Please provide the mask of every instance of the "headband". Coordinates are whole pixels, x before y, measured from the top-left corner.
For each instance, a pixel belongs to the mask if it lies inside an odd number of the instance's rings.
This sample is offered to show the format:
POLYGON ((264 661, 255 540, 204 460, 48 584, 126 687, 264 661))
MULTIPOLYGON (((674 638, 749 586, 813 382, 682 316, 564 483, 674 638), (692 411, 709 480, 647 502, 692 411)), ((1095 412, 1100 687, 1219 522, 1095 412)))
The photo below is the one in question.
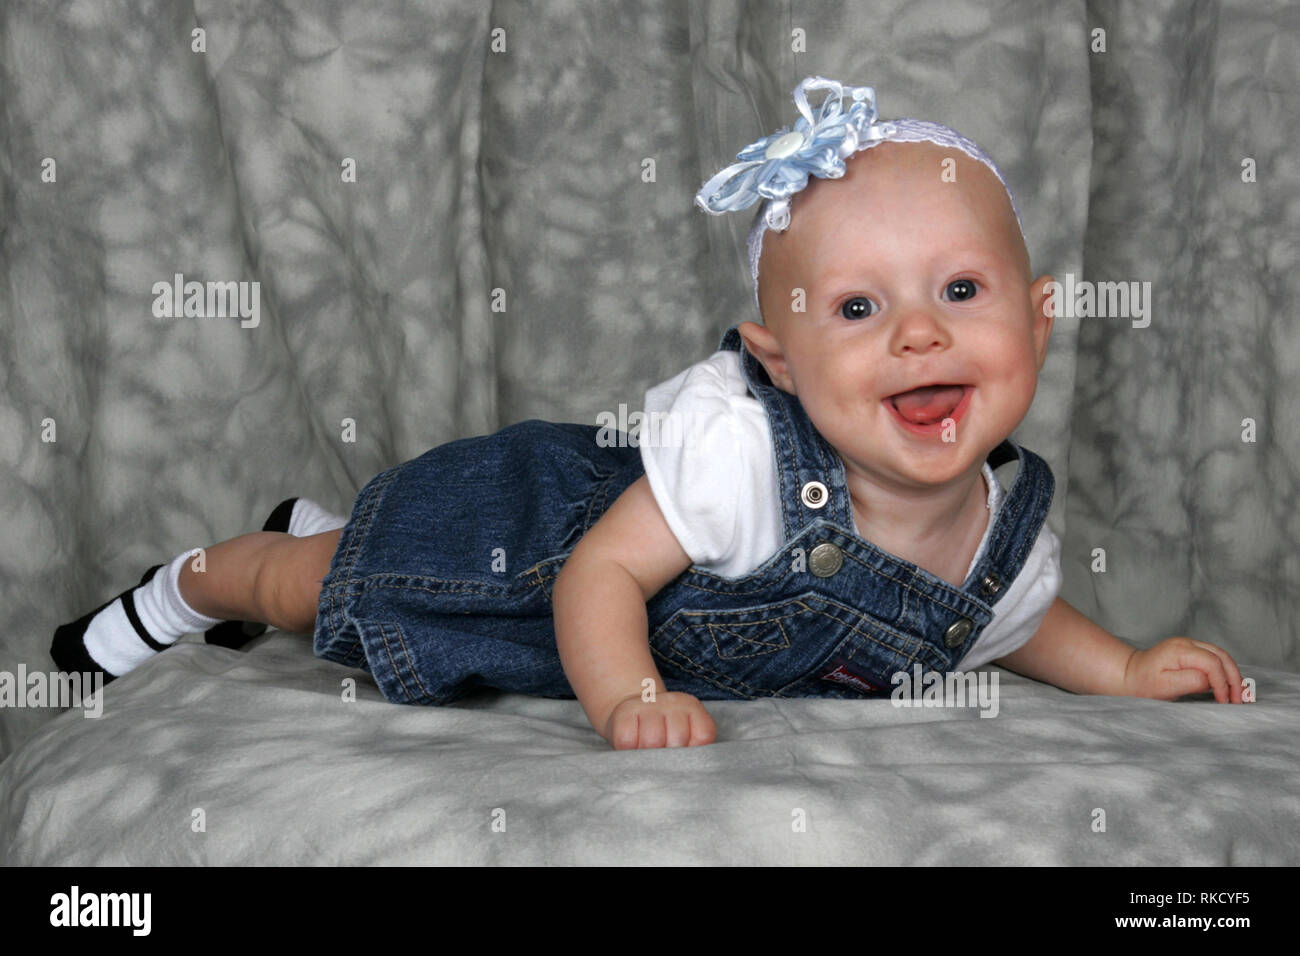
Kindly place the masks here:
POLYGON ((737 162, 721 170, 704 184, 695 197, 695 203, 713 216, 744 209, 763 201, 746 242, 756 305, 758 301, 758 277, 763 235, 768 228, 782 233, 789 227, 791 198, 807 186, 810 176, 834 180, 846 175, 845 158, 885 142, 928 142, 960 151, 988 167, 1006 190, 1023 237, 1023 226, 1012 191, 994 162, 976 143, 947 126, 918 119, 879 120, 873 87, 846 87, 835 81, 815 76, 804 79, 793 91, 793 99, 800 115, 792 129, 783 128, 745 147, 737 156, 737 162), (828 90, 816 112, 808 104, 808 91, 828 90))

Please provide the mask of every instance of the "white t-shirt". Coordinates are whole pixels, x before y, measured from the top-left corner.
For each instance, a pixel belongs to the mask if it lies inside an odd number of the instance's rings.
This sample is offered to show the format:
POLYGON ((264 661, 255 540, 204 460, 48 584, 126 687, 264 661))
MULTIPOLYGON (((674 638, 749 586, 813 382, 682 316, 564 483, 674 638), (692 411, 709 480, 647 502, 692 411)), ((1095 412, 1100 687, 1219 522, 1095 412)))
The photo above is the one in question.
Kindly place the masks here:
MULTIPOLYGON (((648 482, 667 523, 694 564, 726 578, 744 577, 784 546, 778 481, 769 423, 761 402, 748 393, 738 351, 722 350, 647 391, 639 442, 648 482)), ((1017 650, 1033 636, 1061 587, 1060 541, 1045 523, 1022 569, 994 607, 993 619, 956 668, 969 671, 1017 650)), ((983 555, 1005 492, 988 463, 982 469, 988 489, 989 522, 966 577, 983 555)))

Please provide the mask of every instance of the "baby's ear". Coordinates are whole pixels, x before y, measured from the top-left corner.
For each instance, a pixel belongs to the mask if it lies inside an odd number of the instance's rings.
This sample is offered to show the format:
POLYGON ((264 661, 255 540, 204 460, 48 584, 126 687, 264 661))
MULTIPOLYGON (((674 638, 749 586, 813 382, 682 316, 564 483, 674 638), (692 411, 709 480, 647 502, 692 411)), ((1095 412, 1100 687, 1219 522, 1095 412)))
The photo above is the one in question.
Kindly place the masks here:
POLYGON ((737 329, 747 349, 763 366, 774 385, 790 394, 794 394, 793 384, 780 343, 770 329, 751 321, 739 323, 737 329))
POLYGON ((1032 329, 1037 357, 1037 365, 1040 372, 1045 361, 1050 334, 1054 321, 1056 308, 1060 305, 1061 288, 1050 274, 1044 274, 1034 281, 1029 290, 1032 324, 1032 329))

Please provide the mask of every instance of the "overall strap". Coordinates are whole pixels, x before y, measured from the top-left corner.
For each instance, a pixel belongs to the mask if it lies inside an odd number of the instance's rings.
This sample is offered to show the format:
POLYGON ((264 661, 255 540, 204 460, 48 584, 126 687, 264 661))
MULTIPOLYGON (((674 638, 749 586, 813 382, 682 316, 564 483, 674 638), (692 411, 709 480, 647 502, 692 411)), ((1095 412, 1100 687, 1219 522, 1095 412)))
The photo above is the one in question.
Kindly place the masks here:
POLYGON ((1039 455, 1007 439, 989 457, 990 466, 995 467, 1018 456, 1020 460, 1017 472, 999 510, 985 553, 973 569, 967 583, 968 587, 978 587, 979 597, 988 604, 995 604, 1007 590, 1006 585, 1019 574, 1045 522, 1054 495, 1054 477, 1049 466, 1039 455))
POLYGON ((776 387, 761 364, 744 347, 737 328, 733 326, 724 334, 719 350, 740 350, 742 369, 749 390, 761 403, 766 411, 771 432, 779 485, 784 537, 789 540, 811 521, 821 518, 851 532, 855 526, 843 465, 835 451, 816 430, 796 397, 776 387))

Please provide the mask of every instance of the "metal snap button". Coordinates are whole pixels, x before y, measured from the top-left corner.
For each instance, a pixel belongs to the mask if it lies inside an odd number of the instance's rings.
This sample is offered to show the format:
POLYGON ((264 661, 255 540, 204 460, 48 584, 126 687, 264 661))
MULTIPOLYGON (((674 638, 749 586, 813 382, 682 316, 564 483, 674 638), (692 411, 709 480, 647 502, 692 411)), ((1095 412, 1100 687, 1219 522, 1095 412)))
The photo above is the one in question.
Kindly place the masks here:
POLYGON ((961 618, 948 627, 945 633, 944 638, 946 646, 951 648, 956 647, 963 643, 972 630, 973 625, 969 619, 961 618))
POLYGON ((824 484, 818 481, 810 481, 805 484, 801 491, 801 499, 806 506, 813 509, 820 509, 827 503, 829 495, 828 490, 824 484))
POLYGON ((809 556, 809 567, 814 575, 825 578, 834 575, 843 565, 843 554, 841 549, 833 543, 823 542, 813 548, 809 556))
POLYGON ((981 584, 981 590, 986 594, 992 595, 1001 589, 1002 585, 1000 578, 994 573, 991 572, 986 575, 981 584))

